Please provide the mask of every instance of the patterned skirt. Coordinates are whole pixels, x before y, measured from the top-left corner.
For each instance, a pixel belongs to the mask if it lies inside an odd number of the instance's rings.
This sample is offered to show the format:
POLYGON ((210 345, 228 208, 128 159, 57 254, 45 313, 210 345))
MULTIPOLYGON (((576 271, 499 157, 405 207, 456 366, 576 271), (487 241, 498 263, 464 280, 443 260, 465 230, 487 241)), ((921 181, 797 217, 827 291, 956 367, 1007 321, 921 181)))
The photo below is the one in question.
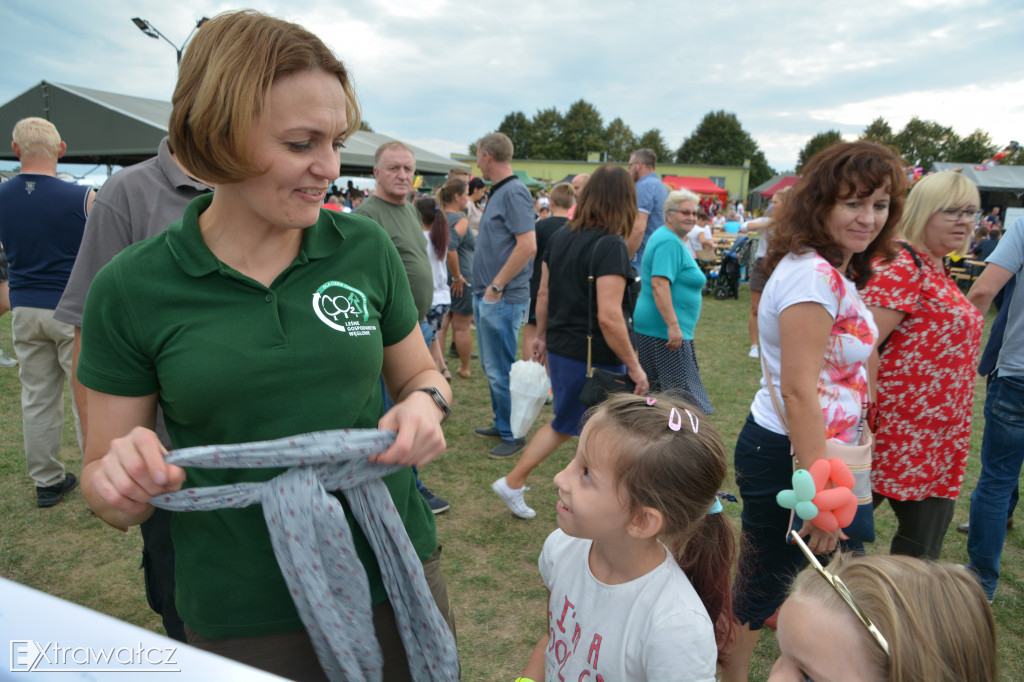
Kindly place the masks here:
POLYGON ((674 351, 666 348, 666 340, 632 332, 633 343, 638 353, 640 363, 647 375, 652 392, 662 392, 672 395, 677 395, 694 404, 706 414, 713 414, 714 410, 701 379, 696 357, 694 341, 684 339, 680 348, 674 351))

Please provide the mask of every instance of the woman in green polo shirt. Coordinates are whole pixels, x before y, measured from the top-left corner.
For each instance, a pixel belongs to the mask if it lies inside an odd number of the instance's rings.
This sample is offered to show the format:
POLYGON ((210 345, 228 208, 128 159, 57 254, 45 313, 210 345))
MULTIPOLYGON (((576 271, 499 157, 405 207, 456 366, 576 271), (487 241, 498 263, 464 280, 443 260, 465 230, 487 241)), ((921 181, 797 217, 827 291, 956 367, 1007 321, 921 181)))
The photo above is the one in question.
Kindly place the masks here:
MULTIPOLYGON (((345 67, 318 38, 299 26, 249 11, 222 14, 201 27, 182 60, 170 124, 170 144, 184 166, 218 186, 215 193, 192 201, 182 219, 160 235, 127 248, 96 276, 86 303, 78 377, 88 390, 88 433, 82 491, 95 514, 114 526, 138 525, 152 513, 150 498, 173 490, 272 479, 283 469, 199 469, 170 466, 152 429, 159 403, 175 448, 273 439, 322 430, 374 427, 398 432, 394 444, 373 459, 406 467, 383 478, 443 616, 451 623, 432 514, 417 492, 409 465, 425 465, 445 449, 441 425, 451 393, 424 347, 403 267, 390 239, 374 222, 358 216, 320 210, 326 191, 339 173, 339 149, 359 124, 359 108, 345 67), (380 373, 398 404, 381 417, 380 373)), ((277 563, 260 505, 245 508, 173 514, 172 533, 177 554, 176 603, 191 643, 291 678, 324 678, 277 563)), ((383 679, 410 679, 404 651, 376 560, 362 532, 352 523, 354 546, 369 581, 374 627, 384 655, 383 679)))

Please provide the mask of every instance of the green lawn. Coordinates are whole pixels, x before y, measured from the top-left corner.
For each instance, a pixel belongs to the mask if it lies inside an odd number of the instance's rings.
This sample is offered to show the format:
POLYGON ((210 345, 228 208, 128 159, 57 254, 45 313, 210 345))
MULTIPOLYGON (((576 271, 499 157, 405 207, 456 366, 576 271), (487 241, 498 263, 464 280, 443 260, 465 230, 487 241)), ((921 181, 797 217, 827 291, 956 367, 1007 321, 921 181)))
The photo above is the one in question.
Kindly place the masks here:
MULTIPOLYGON (((560 448, 534 474, 526 501, 539 512, 533 521, 516 519, 489 489, 489 484, 512 466, 486 457, 492 442, 473 436, 473 428, 490 424, 490 401, 481 368, 475 364, 470 380, 455 377, 453 415, 445 427, 449 451, 421 472, 426 484, 452 504, 451 510, 437 518, 438 534, 443 547, 443 566, 457 614, 460 656, 465 680, 511 680, 520 673, 534 644, 545 629, 546 594, 535 564, 544 539, 556 526, 554 476, 572 457, 575 439, 560 448)), ((41 510, 34 507, 34 491, 25 471, 21 438, 20 391, 16 370, 0 371, 0 575, 147 628, 160 631, 159 618, 146 607, 139 563, 141 541, 136 528, 122 534, 92 517, 77 490, 56 508, 41 510)), ((716 301, 706 297, 696 340, 703 378, 717 412, 712 418, 731 453, 757 386, 760 364, 746 357, 749 344, 746 328, 749 300, 745 285, 738 301, 716 301)), ((1016 529, 1009 534, 1003 557, 1003 574, 994 609, 1000 637, 999 645, 1004 680, 1024 680, 1024 617, 1017 615, 1024 588, 1024 533, 1016 529)), ((984 381, 977 381, 971 457, 966 483, 953 520, 954 525, 967 521, 969 496, 978 477, 978 457, 983 421, 984 381)), ((764 680, 777 653, 773 635, 765 633, 756 653, 751 679, 764 680)), ((876 514, 879 538, 869 552, 885 552, 895 524, 891 512, 883 506, 876 514)), ((959 564, 966 561, 966 536, 950 530, 942 558, 959 564)), ((71 471, 80 472, 80 461, 68 415, 63 459, 71 471)), ((0 346, 11 352, 9 316, 0 323, 0 346)), ((739 525, 739 505, 726 503, 726 513, 739 525)), ((737 492, 730 477, 725 490, 737 492)), ((538 424, 552 415, 545 409, 538 424)))

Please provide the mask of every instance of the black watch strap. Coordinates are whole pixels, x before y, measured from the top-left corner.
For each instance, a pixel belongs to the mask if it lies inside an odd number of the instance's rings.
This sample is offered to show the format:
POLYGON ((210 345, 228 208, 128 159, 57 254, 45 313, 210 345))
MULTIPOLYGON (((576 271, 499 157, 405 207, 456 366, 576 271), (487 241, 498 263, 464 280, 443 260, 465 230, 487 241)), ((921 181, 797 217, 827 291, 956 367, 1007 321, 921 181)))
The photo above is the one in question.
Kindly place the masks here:
POLYGON ((441 421, 442 423, 448 419, 451 413, 450 405, 437 388, 433 387, 421 387, 412 390, 415 391, 421 391, 427 393, 442 412, 443 416, 441 421))

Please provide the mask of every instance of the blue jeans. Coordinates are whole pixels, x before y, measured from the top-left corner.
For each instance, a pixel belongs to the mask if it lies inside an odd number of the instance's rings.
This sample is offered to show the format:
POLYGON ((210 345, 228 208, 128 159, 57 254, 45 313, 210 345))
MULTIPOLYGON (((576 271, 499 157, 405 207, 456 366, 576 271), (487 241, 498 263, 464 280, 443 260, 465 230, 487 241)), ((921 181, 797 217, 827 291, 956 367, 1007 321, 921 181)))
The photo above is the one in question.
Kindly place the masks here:
POLYGON ((985 425, 981 450, 982 469, 977 486, 971 496, 968 547, 970 562, 968 567, 976 574, 988 598, 993 599, 998 581, 1001 555, 1005 539, 1007 514, 1013 491, 1018 482, 1024 457, 1024 377, 1008 376, 996 376, 989 385, 984 409, 985 425))
POLYGON ((432 345, 434 339, 436 334, 427 321, 423 321, 419 323, 419 327, 428 348, 432 345))
POLYGON ((481 365, 488 379, 495 427, 503 440, 514 440, 510 424, 511 403, 509 374, 512 363, 516 360, 519 330, 523 323, 530 302, 508 303, 502 300, 495 302, 485 302, 482 297, 473 295, 473 307, 481 365))

